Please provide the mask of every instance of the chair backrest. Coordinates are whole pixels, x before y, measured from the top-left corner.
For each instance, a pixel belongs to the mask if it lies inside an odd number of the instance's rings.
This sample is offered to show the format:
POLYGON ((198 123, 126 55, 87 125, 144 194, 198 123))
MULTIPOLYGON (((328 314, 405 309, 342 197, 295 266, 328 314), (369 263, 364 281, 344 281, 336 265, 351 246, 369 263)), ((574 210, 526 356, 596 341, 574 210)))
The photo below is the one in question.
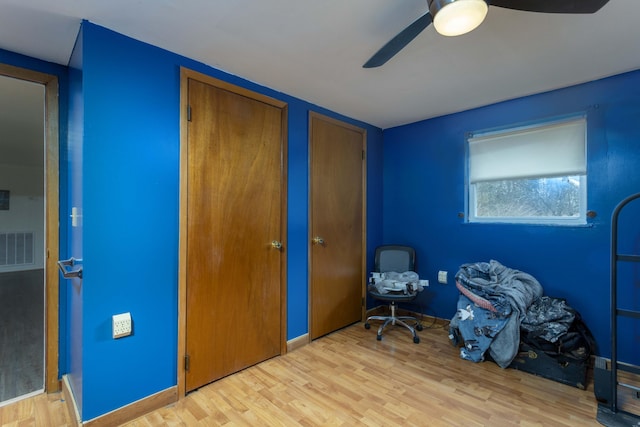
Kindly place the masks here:
POLYGON ((415 271, 415 251, 412 247, 399 245, 384 245, 376 248, 374 263, 374 271, 379 272, 386 272, 393 271, 401 273, 407 271, 415 271))

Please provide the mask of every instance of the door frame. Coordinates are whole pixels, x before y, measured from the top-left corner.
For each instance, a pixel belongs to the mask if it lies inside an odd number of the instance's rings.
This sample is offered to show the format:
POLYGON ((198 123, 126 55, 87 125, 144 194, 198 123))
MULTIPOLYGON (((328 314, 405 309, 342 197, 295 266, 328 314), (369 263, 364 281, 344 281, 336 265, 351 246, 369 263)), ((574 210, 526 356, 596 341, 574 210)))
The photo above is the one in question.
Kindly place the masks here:
POLYGON ((188 178, 188 79, 196 80, 282 109, 281 174, 282 199, 281 204, 282 255, 280 259, 280 305, 281 309, 280 318, 281 325, 280 338, 280 355, 285 354, 287 350, 286 341, 287 297, 287 182, 288 110, 287 103, 186 68, 181 66, 180 73, 180 184, 179 217, 179 251, 178 280, 178 316, 177 377, 178 399, 183 398, 186 394, 186 376, 185 365, 186 343, 187 295, 187 225, 188 213, 187 208, 188 178))
POLYGON ((45 315, 45 371, 44 386, 45 392, 51 393, 60 390, 60 385, 58 368, 59 364, 59 279, 57 263, 59 256, 59 107, 59 85, 57 76, 0 63, 0 75, 41 84, 45 87, 45 116, 44 120, 45 138, 44 144, 45 156, 45 315))
POLYGON ((312 151, 313 119, 319 119, 357 132, 362 135, 362 148, 363 152, 362 173, 362 228, 361 232, 362 258, 361 262, 362 268, 361 285, 362 283, 361 293, 363 303, 361 307, 361 321, 365 319, 366 315, 366 292, 367 242, 367 174, 367 130, 351 124, 313 111, 309 111, 308 130, 308 164, 309 168, 308 177, 308 288, 308 332, 309 342, 311 341, 312 311, 313 307, 312 294, 312 280, 313 276, 312 257, 312 249, 313 229, 312 224, 313 218, 312 193, 312 185, 311 181, 312 173, 312 151))

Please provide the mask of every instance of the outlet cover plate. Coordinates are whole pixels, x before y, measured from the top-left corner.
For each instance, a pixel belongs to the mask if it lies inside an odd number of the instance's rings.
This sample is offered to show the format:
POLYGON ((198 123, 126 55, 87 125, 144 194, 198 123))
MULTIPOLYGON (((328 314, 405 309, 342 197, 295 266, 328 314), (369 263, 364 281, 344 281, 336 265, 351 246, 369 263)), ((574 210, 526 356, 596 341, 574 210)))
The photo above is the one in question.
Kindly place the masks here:
POLYGON ((438 282, 444 284, 448 283, 447 282, 447 271, 439 271, 438 274, 438 282))
POLYGON ((118 314, 112 316, 112 325, 113 337, 114 339, 123 337, 131 335, 132 331, 132 322, 130 313, 126 313, 118 314))

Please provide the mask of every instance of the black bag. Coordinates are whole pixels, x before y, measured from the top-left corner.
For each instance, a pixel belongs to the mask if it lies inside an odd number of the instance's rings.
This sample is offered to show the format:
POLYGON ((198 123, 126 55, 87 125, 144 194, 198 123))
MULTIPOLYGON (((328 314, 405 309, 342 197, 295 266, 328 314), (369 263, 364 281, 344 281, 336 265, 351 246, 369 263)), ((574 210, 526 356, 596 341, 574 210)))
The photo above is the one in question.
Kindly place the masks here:
POLYGON ((574 319, 567 331, 554 342, 547 341, 539 331, 531 331, 521 330, 521 340, 518 354, 512 363, 510 367, 582 389, 586 389, 587 368, 591 354, 595 352, 595 341, 593 336, 577 311, 567 308, 573 311, 574 319))
POLYGON ((556 358, 566 358, 578 361, 583 361, 589 358, 595 351, 595 339, 580 315, 577 311, 572 309, 574 315, 574 319, 567 332, 559 337, 556 342, 551 342, 542 337, 536 332, 521 331, 521 342, 527 344, 532 348, 543 352, 547 355, 556 358))

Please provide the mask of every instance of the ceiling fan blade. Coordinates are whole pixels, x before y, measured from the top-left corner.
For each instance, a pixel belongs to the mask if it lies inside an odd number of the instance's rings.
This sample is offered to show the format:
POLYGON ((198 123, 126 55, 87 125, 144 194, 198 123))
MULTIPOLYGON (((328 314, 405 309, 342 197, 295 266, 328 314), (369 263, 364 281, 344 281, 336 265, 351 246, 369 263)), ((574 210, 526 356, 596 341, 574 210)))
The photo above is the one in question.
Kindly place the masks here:
POLYGON ((545 13, 576 14, 591 14, 596 12, 602 8, 610 0, 489 0, 490 5, 505 8, 524 11, 545 13))
POLYGON ((363 66, 363 68, 373 68, 381 66, 389 60, 399 52, 427 27, 432 23, 432 16, 427 12, 402 31, 387 43, 366 62, 363 66))

